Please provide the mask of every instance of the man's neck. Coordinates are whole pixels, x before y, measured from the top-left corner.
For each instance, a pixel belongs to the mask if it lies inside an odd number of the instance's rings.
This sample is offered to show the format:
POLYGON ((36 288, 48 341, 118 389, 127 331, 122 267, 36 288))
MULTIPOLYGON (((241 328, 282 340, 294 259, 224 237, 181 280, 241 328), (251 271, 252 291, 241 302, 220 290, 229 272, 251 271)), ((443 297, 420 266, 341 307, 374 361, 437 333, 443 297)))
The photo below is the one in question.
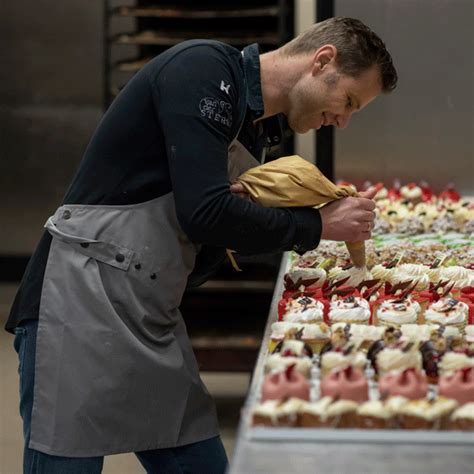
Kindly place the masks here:
POLYGON ((263 119, 281 113, 285 113, 288 109, 288 95, 291 90, 303 73, 306 61, 300 56, 291 57, 283 56, 279 49, 260 56, 260 69, 262 93, 264 108, 264 115, 259 119, 263 119))

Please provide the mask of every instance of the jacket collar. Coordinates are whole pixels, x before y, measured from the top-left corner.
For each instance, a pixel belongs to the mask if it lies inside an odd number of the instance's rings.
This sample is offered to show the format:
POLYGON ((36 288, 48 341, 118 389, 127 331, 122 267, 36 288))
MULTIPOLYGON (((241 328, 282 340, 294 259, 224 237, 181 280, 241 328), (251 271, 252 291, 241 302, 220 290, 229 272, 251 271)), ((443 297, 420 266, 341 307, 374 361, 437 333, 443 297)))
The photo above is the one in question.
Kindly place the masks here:
POLYGON ((247 87, 247 103, 252 112, 255 119, 260 118, 264 112, 264 107, 261 87, 260 66, 260 61, 259 57, 260 53, 260 49, 257 43, 254 43, 244 48, 242 52, 243 58, 243 63, 247 87))
MULTIPOLYGON (((260 67, 260 49, 258 43, 253 43, 243 49, 242 53, 243 59, 243 66, 246 80, 247 92, 247 105, 251 112, 253 120, 260 118, 264 113, 264 107, 261 84, 260 67)), ((263 142, 263 146, 273 146, 280 143, 282 134, 280 122, 278 116, 273 116, 262 121, 263 130, 264 132, 260 138, 263 142)))

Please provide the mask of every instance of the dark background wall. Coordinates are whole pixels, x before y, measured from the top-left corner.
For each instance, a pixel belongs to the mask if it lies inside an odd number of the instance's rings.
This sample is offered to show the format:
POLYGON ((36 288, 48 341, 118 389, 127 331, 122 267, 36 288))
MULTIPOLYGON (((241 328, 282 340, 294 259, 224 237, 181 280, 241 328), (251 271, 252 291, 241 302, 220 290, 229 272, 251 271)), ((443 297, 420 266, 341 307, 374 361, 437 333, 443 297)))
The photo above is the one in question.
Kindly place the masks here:
POLYGON ((102 65, 103 3, 97 0, 69 0, 65 1, 43 0, 6 0, 0 3, 0 182, 1 221, 0 254, 29 254, 33 249, 46 218, 57 206, 92 134, 102 114, 102 65))

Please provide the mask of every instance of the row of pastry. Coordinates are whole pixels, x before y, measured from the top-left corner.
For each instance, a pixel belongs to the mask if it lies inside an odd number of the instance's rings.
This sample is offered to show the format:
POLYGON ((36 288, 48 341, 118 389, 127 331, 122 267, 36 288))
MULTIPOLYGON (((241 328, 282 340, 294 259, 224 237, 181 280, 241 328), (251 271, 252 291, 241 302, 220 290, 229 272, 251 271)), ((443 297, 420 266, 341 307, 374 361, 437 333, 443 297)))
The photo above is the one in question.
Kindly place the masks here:
POLYGON ((350 327, 339 327, 333 333, 331 341, 324 346, 319 355, 315 354, 309 345, 298 339, 284 339, 279 342, 267 359, 265 367, 267 373, 262 383, 260 402, 252 410, 252 425, 351 428, 461 429, 474 430, 472 411, 474 405, 474 346, 468 337, 453 336, 453 331, 443 334, 443 330, 439 328, 431 332, 429 340, 416 342, 394 328, 385 329, 382 338, 369 345, 367 352, 359 340, 352 338, 350 327), (436 382, 435 387, 428 382, 436 382))
MULTIPOLYGON (((442 267, 460 266, 472 270, 474 266, 474 241, 471 237, 468 241, 459 241, 459 234, 435 235, 431 234, 419 237, 379 236, 365 242, 367 265, 369 269, 378 264, 387 266, 391 263, 398 265, 409 263, 414 264, 420 264, 431 267, 441 264, 442 267)), ((347 251, 344 243, 332 241, 321 241, 317 249, 309 251, 300 257, 291 253, 292 266, 301 268, 310 267, 323 267, 327 274, 334 267, 345 267, 349 263, 347 251)))
MULTIPOLYGON (((329 330, 319 324, 324 323, 329 326, 338 323, 361 324, 381 326, 393 326, 400 327, 406 324, 435 324, 458 328, 462 333, 469 323, 474 323, 474 293, 453 297, 451 292, 444 296, 436 294, 435 298, 428 294, 418 294, 411 296, 403 293, 399 294, 379 293, 367 297, 361 296, 360 292, 355 291, 348 295, 319 295, 312 293, 298 293, 282 297, 279 302, 279 320, 286 323, 311 324, 320 325, 312 329, 307 327, 306 332, 311 331, 321 339, 329 330)), ((278 329, 278 325, 273 328, 278 329)))
POLYGON ((340 326, 333 330, 331 337, 320 349, 311 344, 302 339, 300 333, 286 334, 284 339, 272 342, 265 363, 265 373, 283 372, 290 366, 307 378, 319 379, 328 375, 334 370, 344 369, 349 366, 362 371, 369 369, 367 376, 376 381, 382 376, 394 372, 398 373, 408 369, 413 369, 424 373, 429 383, 437 384, 441 376, 449 376, 453 373, 474 367, 474 336, 462 336, 442 327, 433 328, 423 339, 418 333, 414 334, 411 328, 406 332, 392 327, 385 328, 380 336, 374 340, 368 340, 365 335, 361 335, 354 325, 340 326))
POLYGON ((383 400, 372 400, 359 404, 351 400, 340 399, 336 400, 330 397, 324 397, 314 402, 309 402, 296 398, 280 400, 269 400, 254 407, 252 414, 252 426, 279 427, 325 428, 402 429, 419 429, 432 430, 443 429, 470 431, 474 430, 474 402, 459 406, 454 400, 443 397, 438 397, 433 399, 409 400, 403 397, 397 396, 383 400))
POLYGON ((415 205, 408 201, 397 201, 381 200, 377 202, 376 218, 374 230, 375 234, 397 233, 405 235, 415 235, 432 232, 459 232, 469 236, 474 233, 474 203, 469 201, 454 202, 428 203, 421 202, 415 205))
MULTIPOLYGON (((474 233, 474 202, 470 199, 462 198, 452 185, 449 185, 437 195, 427 183, 409 183, 402 185, 397 179, 391 188, 386 188, 384 184, 380 182, 374 185, 378 191, 375 197, 377 214, 375 223, 374 234, 399 233, 405 235, 415 235, 430 232, 447 232, 454 231, 470 235, 474 233)), ((372 186, 368 181, 363 187, 372 186)), ((357 189, 348 182, 343 183, 357 189)))
POLYGON ((401 255, 389 261, 376 262, 369 270, 348 264, 328 268, 327 259, 323 262, 317 259, 305 258, 304 257, 295 263, 285 277, 286 283, 291 282, 294 288, 301 286, 315 288, 322 287, 326 281, 332 282, 344 280, 345 285, 355 287, 368 280, 376 279, 380 281, 395 284, 408 282, 415 283, 414 288, 418 290, 429 289, 430 285, 445 282, 455 290, 459 290, 463 288, 474 286, 474 270, 471 263, 466 262, 465 266, 457 265, 444 266, 439 259, 430 265, 419 263, 400 263, 401 255))

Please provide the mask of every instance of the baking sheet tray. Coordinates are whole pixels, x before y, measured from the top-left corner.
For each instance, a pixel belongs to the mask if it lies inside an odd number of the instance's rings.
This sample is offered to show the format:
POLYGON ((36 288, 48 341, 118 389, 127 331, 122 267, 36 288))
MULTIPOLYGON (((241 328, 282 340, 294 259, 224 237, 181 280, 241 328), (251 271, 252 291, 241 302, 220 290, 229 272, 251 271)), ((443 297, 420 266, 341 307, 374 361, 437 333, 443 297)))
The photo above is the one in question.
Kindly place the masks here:
MULTIPOLYGON (((474 431, 434 430, 409 430, 403 429, 389 430, 367 429, 300 428, 251 426, 251 409, 258 401, 264 374, 264 362, 267 355, 272 322, 277 321, 277 303, 283 291, 283 274, 287 272, 291 264, 292 256, 288 251, 284 256, 278 277, 271 307, 269 320, 267 325, 257 366, 252 383, 250 392, 245 405, 243 419, 247 427, 244 431, 244 435, 248 440, 257 441, 273 441, 333 443, 337 442, 353 444, 360 443, 367 443, 385 445, 391 444, 408 445, 418 444, 427 445, 474 446, 474 431)), ((314 383, 312 389, 315 390, 314 383)))
POLYGON ((362 443, 385 444, 432 444, 455 445, 470 445, 474 447, 474 432, 452 431, 404 430, 346 429, 334 429, 322 428, 318 429, 306 428, 280 428, 257 427, 248 429, 248 439, 258 441, 283 441, 322 442, 362 443))

